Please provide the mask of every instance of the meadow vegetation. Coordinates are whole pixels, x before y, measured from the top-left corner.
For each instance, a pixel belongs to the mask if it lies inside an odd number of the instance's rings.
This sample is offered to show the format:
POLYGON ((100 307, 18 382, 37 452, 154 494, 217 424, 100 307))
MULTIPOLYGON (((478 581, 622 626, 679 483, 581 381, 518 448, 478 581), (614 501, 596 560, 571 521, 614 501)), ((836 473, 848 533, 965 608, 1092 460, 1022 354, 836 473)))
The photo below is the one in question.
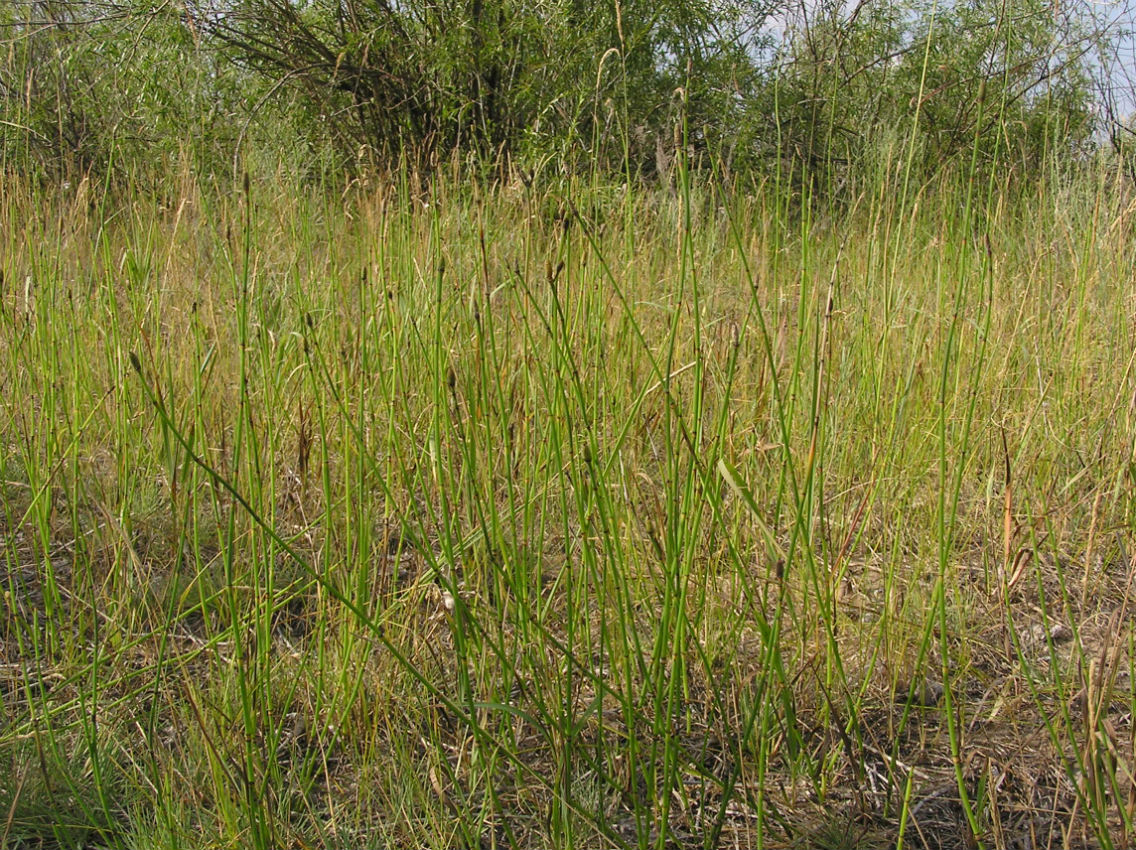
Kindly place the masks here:
MULTIPOLYGON (((783 139, 774 160, 716 157, 678 91, 667 146, 615 126, 584 129, 618 163, 516 148, 498 160, 430 151, 336 160, 337 139, 303 136, 327 158, 306 171, 262 129, 162 148, 155 170, 117 143, 60 163, 31 137, 5 137, 0 250, 0 847, 1126 847, 1136 834, 1136 643, 1131 626, 1136 559, 1136 203, 1124 149, 1102 150, 1065 111, 997 111, 986 135, 984 86, 960 153, 926 127, 919 97, 911 123, 875 129, 845 148, 811 131, 783 139)), ((254 79, 201 73, 213 86, 254 79)))
POLYGON ((537 193, 522 186, 373 180, 332 195, 269 179, 212 193, 184 174, 169 199, 114 198, 88 183, 50 192, 10 181, 5 198, 4 715, 4 840, 89 845, 487 846, 894 844, 1122 842, 1132 829, 1131 635, 1133 414, 1132 196, 1118 173, 999 186, 967 198, 948 177, 899 205, 886 172, 843 212, 816 218, 786 209, 773 186, 726 194, 705 183, 673 194, 568 184, 537 193))

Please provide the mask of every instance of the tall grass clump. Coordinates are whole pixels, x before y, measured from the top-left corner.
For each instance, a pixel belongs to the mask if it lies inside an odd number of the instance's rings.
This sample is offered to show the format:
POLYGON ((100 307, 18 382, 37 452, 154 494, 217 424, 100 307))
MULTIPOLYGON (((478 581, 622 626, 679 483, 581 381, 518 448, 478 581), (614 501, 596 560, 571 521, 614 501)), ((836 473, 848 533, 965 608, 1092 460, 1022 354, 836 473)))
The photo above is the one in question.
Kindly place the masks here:
POLYGON ((908 147, 883 147, 842 208, 793 199, 776 182, 743 187, 692 175, 679 157, 672 192, 586 181, 466 183, 458 176, 391 175, 332 189, 261 175, 224 188, 180 174, 162 200, 88 182, 53 190, 7 178, 3 198, 3 580, 0 751, 0 844, 131 846, 903 846, 1124 845, 1133 834, 1131 585, 1133 429, 1132 194, 1107 164, 1024 185, 963 170, 920 184, 907 178, 908 147))

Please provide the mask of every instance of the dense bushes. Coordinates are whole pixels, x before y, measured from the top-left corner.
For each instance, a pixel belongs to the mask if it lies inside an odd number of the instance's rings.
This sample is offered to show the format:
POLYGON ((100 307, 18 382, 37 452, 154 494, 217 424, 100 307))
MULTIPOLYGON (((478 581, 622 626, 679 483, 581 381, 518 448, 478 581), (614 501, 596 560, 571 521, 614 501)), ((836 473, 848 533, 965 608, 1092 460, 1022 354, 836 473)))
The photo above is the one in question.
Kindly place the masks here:
POLYGON ((695 166, 756 178, 773 175, 830 192, 879 147, 881 134, 908 144, 916 172, 928 173, 960 157, 1036 170, 1051 152, 1083 152, 1095 137, 1091 104, 1093 55, 1115 35, 1087 17, 1060 13, 1042 0, 970 0, 948 6, 824 0, 802 12, 791 4, 758 0, 589 3, 461 0, 395 4, 382 0, 195 0, 159 7, 126 1, 39 0, 7 5, 0 15, 5 50, 0 79, 5 118, 0 130, 5 169, 135 174, 186 155, 196 170, 227 172, 245 142, 296 169, 318 174, 411 162, 426 171, 459 152, 465 162, 517 165, 524 174, 548 168, 628 173, 635 179, 666 177, 681 146, 695 166))

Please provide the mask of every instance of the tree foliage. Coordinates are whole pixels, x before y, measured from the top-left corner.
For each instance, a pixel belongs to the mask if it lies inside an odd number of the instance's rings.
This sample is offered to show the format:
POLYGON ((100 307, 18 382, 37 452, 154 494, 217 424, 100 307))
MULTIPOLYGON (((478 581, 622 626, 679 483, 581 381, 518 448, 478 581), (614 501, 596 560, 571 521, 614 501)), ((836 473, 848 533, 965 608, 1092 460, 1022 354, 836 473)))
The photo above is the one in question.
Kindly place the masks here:
POLYGON ((733 23, 742 9, 704 0, 660 4, 636 0, 604 5, 565 0, 535 3, 522 0, 456 0, 403 4, 379 0, 321 0, 300 4, 284 0, 245 0, 235 5, 204 1, 194 7, 194 15, 237 62, 279 80, 288 80, 307 92, 321 122, 345 150, 364 150, 384 161, 409 156, 427 164, 458 149, 493 156, 531 148, 559 154, 598 154, 593 148, 619 126, 622 140, 620 159, 631 150, 641 169, 655 159, 652 130, 674 117, 670 107, 676 92, 709 123, 728 118, 732 91, 753 72, 733 23))
POLYGON ((623 173, 638 179, 665 176, 680 145, 695 163, 747 174, 788 174, 794 181, 834 187, 878 146, 882 134, 914 140, 919 170, 930 171, 963 156, 1035 169, 1052 153, 1082 150, 1094 137, 1092 56, 1115 34, 1093 27, 1091 18, 1039 0, 958 0, 954 3, 820 0, 797 6, 786 0, 635 0, 600 4, 569 0, 189 0, 157 6, 135 0, 31 0, 0 6, 0 36, 8 50, 0 67, 1 139, 6 166, 104 171, 117 161, 150 162, 190 150, 196 168, 221 169, 253 138, 300 167, 335 154, 338 167, 388 166, 408 160, 428 169, 457 152, 468 161, 545 164, 623 173))
POLYGON ((1093 128, 1087 54, 1105 36, 1039 0, 971 0, 946 5, 939 3, 903 4, 860 2, 853 6, 834 0, 825 0, 796 17, 776 60, 776 82, 757 94, 774 120, 767 125, 766 137, 776 137, 778 150, 799 172, 831 182, 833 175, 868 156, 882 134, 900 134, 917 145, 919 172, 929 172, 962 158, 989 162, 1009 158, 1026 168, 1035 169, 1055 150, 1073 151, 1091 141, 1093 128))

